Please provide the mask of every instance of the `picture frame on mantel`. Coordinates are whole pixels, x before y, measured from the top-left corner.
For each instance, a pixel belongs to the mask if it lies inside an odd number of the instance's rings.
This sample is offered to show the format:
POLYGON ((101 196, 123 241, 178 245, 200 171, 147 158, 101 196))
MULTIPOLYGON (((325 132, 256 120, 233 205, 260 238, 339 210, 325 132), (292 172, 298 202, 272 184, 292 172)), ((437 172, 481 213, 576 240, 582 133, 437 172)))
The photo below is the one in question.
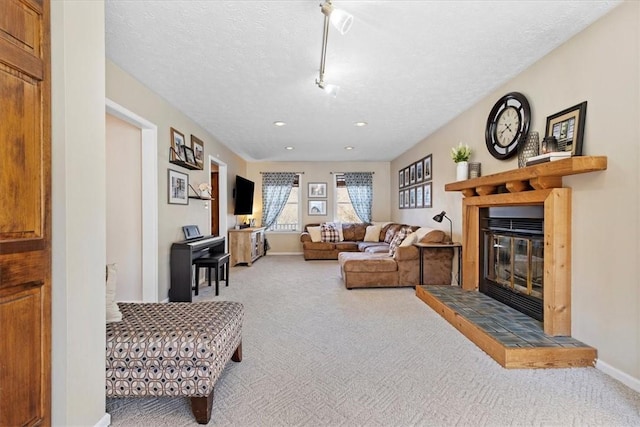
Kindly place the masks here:
POLYGON ((582 156, 584 130, 586 119, 587 100, 574 106, 547 117, 545 137, 553 136, 557 139, 558 151, 570 151, 572 156, 582 156))

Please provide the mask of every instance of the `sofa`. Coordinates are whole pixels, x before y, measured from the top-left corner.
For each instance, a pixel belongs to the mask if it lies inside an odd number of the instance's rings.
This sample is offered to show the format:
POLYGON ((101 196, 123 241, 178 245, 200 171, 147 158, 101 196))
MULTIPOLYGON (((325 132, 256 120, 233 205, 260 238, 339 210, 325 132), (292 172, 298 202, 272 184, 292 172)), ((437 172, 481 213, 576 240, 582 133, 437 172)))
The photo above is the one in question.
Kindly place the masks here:
MULTIPOLYGON (((444 243, 445 233, 440 230, 395 223, 368 224, 364 223, 329 223, 341 232, 338 239, 323 239, 323 224, 307 224, 300 237, 305 260, 338 260, 341 275, 347 289, 362 287, 392 287, 415 286, 420 284, 420 270, 419 249, 412 244, 416 242, 429 243, 444 243)), ((454 249, 446 248, 426 248, 423 252, 423 279, 421 283, 435 285, 451 285, 451 269, 454 249)))

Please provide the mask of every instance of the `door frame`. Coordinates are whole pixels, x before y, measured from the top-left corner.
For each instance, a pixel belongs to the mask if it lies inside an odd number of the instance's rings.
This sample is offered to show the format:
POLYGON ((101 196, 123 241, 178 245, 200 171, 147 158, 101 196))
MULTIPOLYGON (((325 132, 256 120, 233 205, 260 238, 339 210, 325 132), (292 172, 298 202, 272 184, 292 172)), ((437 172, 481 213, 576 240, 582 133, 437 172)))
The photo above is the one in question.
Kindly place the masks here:
MULTIPOLYGON (((207 168, 207 176, 210 177, 212 172, 211 164, 214 163, 218 166, 218 197, 219 201, 218 206, 219 210, 218 214, 220 236, 221 235, 226 237, 228 230, 228 219, 227 208, 228 204, 227 195, 228 194, 227 187, 227 164, 220 160, 219 158, 209 155, 209 160, 207 168)), ((227 239, 225 239, 226 245, 228 245, 227 239)))
POLYGON ((142 302, 158 302, 158 174, 157 155, 158 134, 156 125, 132 112, 124 107, 105 97, 105 112, 119 118, 141 130, 141 190, 142 194, 141 201, 141 207, 142 221, 141 225, 142 235, 141 271, 142 275, 142 302))

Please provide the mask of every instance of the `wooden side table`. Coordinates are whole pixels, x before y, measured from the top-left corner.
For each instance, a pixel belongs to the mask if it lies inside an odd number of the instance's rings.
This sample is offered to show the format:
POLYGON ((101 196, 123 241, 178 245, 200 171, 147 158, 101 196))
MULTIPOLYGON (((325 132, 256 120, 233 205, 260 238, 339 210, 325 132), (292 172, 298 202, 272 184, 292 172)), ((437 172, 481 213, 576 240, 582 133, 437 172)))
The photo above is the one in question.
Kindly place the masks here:
POLYGON ((462 279, 462 272, 461 268, 462 262, 462 244, 458 242, 453 242, 451 243, 414 243, 414 246, 418 247, 419 251, 419 284, 423 286, 423 262, 424 264, 423 253, 424 249, 429 248, 452 248, 457 252, 458 266, 457 285, 461 287, 462 279))

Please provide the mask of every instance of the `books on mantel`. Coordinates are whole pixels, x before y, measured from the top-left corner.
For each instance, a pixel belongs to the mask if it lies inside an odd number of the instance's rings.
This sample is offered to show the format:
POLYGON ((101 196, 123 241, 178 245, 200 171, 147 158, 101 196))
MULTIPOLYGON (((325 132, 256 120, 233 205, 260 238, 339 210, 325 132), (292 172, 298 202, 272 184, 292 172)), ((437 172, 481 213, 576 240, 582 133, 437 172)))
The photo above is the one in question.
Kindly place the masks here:
POLYGON ((553 161, 559 160, 571 157, 572 153, 569 151, 564 152, 552 152, 539 155, 531 157, 526 161, 526 166, 529 166, 548 162, 553 161))

